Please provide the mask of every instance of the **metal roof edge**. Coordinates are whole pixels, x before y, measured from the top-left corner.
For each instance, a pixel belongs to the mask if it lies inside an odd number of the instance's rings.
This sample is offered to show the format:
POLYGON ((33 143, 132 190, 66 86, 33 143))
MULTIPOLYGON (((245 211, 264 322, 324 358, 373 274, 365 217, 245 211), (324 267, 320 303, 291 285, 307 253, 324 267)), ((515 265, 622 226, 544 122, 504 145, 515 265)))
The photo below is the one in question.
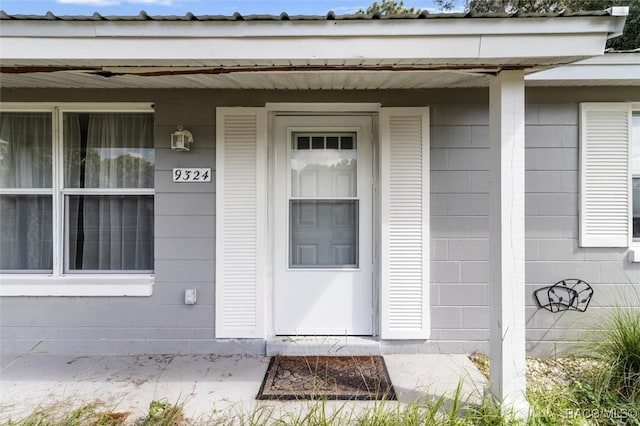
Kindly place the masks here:
POLYGON ((350 14, 338 15, 331 10, 325 15, 290 15, 284 11, 280 15, 260 14, 252 14, 246 15, 236 12, 232 15, 197 15, 191 12, 186 12, 183 16, 173 15, 150 15, 143 10, 137 15, 105 15, 95 12, 91 15, 56 15, 50 11, 43 15, 10 14, 0 9, 0 20, 47 21, 287 21, 291 20, 304 21, 333 20, 379 20, 446 19, 473 18, 541 18, 601 16, 628 16, 628 7, 615 7, 600 11, 572 11, 567 9, 550 13, 540 13, 522 12, 517 10, 512 13, 430 13, 425 10, 415 14, 397 14, 393 15, 369 14, 350 14))

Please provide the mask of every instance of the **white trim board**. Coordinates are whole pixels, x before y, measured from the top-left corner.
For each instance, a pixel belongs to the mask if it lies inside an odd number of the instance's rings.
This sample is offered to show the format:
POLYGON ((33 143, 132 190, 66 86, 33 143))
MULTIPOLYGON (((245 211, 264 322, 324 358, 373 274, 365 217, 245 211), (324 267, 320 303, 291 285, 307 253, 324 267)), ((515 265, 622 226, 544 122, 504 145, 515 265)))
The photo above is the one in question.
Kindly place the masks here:
POLYGON ((310 112, 329 113, 365 113, 369 114, 374 113, 379 113, 381 107, 381 103, 266 103, 265 108, 267 113, 285 113, 298 114, 310 112))
POLYGON ((26 277, 14 276, 8 277, 4 275, 0 280, 0 296, 89 296, 93 297, 132 296, 151 296, 154 284, 154 276, 136 277, 118 277, 108 278, 103 276, 99 277, 67 277, 59 278, 37 277, 30 276, 26 277))

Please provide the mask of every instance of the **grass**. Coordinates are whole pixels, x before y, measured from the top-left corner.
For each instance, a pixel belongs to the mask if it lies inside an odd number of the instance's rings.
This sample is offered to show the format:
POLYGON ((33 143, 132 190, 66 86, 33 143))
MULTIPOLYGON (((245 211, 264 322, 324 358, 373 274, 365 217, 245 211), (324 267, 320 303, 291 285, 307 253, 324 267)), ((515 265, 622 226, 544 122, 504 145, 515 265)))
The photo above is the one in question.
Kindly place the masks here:
POLYGON ((182 404, 172 404, 166 401, 154 401, 150 403, 147 415, 140 419, 131 421, 131 412, 119 412, 99 401, 81 404, 75 408, 71 408, 66 404, 56 404, 49 406, 36 408, 28 417, 18 420, 8 420, 7 426, 121 426, 134 424, 138 426, 185 426, 191 424, 184 416, 182 404))
POLYGON ((103 403, 98 401, 84 404, 74 408, 70 408, 66 405, 60 404, 44 407, 38 407, 27 417, 23 419, 15 421, 9 420, 7 424, 9 426, 81 426, 87 425, 96 426, 119 426, 124 424, 130 413, 126 412, 119 412, 105 407, 103 403))
POLYGON ((595 347, 596 352, 601 360, 610 367, 603 370, 599 378, 600 380, 599 387, 607 390, 615 396, 640 407, 640 310, 629 308, 616 308, 606 320, 604 329, 598 335, 598 343, 595 347))
POLYGON ((535 385, 530 385, 528 391, 528 399, 534 409, 533 419, 529 423, 535 425, 557 424, 576 425, 590 424, 597 425, 629 425, 640 426, 640 309, 619 307, 609 311, 602 321, 603 327, 595 333, 595 338, 591 343, 593 359, 584 360, 582 364, 592 367, 573 373, 571 382, 558 384, 544 389, 537 389, 535 385))
MULTIPOLYGON (((184 404, 173 404, 167 401, 151 401, 146 415, 137 419, 132 419, 130 413, 115 411, 98 402, 86 404, 74 409, 61 405, 35 409, 27 418, 8 422, 7 426, 123 426, 127 425, 150 426, 176 426, 217 424, 249 426, 472 426, 480 425, 515 426, 523 425, 507 413, 503 412, 499 404, 487 395, 480 403, 473 404, 463 395, 461 382, 453 394, 416 402, 380 401, 372 402, 366 409, 338 401, 319 400, 287 406, 274 402, 261 404, 251 411, 235 415, 220 412, 221 418, 211 417, 205 421, 189 420, 184 413, 184 404)), ((560 361, 546 360, 544 365, 549 365, 557 372, 558 368, 571 368, 584 364, 591 367, 573 373, 575 380, 568 383, 562 381, 530 380, 527 391, 527 398, 533 410, 526 426, 584 426, 619 425, 640 426, 637 415, 638 405, 625 399, 621 399, 618 394, 601 387, 600 372, 607 368, 592 368, 593 364, 577 358, 560 361)), ((473 360, 480 365, 489 366, 486 357, 476 354, 473 360)))
POLYGON ((461 381, 453 394, 441 396, 435 399, 426 398, 420 401, 405 403, 387 400, 373 401, 365 408, 330 400, 312 401, 298 406, 298 411, 287 411, 280 413, 274 404, 262 405, 252 411, 239 416, 237 424, 245 426, 344 426, 458 426, 491 425, 514 425, 518 424, 502 413, 499 405, 490 397, 485 398, 480 404, 471 404, 463 393, 461 381))
MULTIPOLYGON (((214 418, 209 419, 205 422, 189 420, 185 417, 182 404, 172 404, 166 401, 151 401, 147 415, 138 419, 131 419, 129 414, 111 410, 98 403, 86 404, 74 409, 58 406, 35 410, 27 418, 16 421, 9 421, 8 426, 121 426, 128 425, 151 426, 177 426, 217 424, 251 426, 472 426, 480 425, 515 426, 523 425, 509 414, 502 412, 500 405, 489 397, 485 397, 480 404, 468 404, 459 386, 454 394, 405 404, 395 401, 377 401, 365 409, 357 410, 350 404, 324 400, 298 404, 296 409, 287 407, 281 411, 275 403, 261 405, 249 412, 230 417, 225 413, 224 421, 214 418)), ((639 426, 638 418, 628 415, 638 408, 615 399, 611 394, 596 393, 589 383, 579 381, 569 385, 541 383, 531 383, 527 391, 527 396, 532 408, 532 414, 526 424, 532 426, 549 426, 624 425, 639 426)))
POLYGON ((274 403, 259 406, 250 412, 238 415, 232 418, 226 413, 222 419, 211 418, 204 422, 194 421, 185 418, 182 404, 172 404, 166 401, 152 401, 149 406, 147 415, 138 419, 131 419, 130 414, 115 411, 98 402, 85 404, 73 409, 60 405, 35 409, 27 418, 7 422, 8 426, 121 426, 129 425, 146 426, 177 426, 217 424, 251 426, 400 426, 471 426, 479 424, 511 425, 500 413, 499 406, 488 398, 479 406, 471 406, 466 404, 462 394, 461 383, 453 395, 441 397, 437 399, 403 404, 397 401, 376 401, 368 409, 358 410, 346 403, 326 400, 313 401, 300 405, 297 410, 289 409, 281 413, 274 403), (489 421, 477 422, 481 418, 489 421))
MULTIPOLYGON (((601 358, 568 357, 559 359, 541 358, 528 358, 528 370, 527 399, 530 405, 531 413, 526 426, 547 426, 551 425, 566 426, 599 426, 603 425, 620 426, 624 425, 640 426, 640 404, 622 397, 605 386, 609 384, 601 378, 612 370, 607 361, 601 358)), ((475 416, 475 425, 491 425, 517 424, 507 415, 492 420, 486 417, 475 416)), ((474 354, 471 358, 482 371, 488 371, 488 358, 480 354, 474 354)))

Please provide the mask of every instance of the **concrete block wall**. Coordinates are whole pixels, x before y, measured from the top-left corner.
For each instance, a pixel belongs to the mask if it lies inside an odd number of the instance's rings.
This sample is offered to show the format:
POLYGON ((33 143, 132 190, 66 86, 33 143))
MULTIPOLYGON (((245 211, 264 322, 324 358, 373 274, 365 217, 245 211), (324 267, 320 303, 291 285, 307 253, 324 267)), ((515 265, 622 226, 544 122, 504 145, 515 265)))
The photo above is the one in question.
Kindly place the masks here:
POLYGON ((527 264, 526 269, 528 295, 538 288, 550 285, 564 278, 579 278, 590 284, 595 292, 589 307, 585 313, 570 311, 562 313, 552 313, 537 308, 532 298, 527 305, 528 349, 530 353, 542 355, 560 355, 586 349, 582 342, 599 327, 608 310, 615 306, 640 306, 640 265, 628 263, 627 249, 615 249, 583 248, 579 246, 579 103, 558 103, 554 104, 531 104, 527 106, 526 163, 527 194, 526 199, 527 264))
POLYGON ((457 105, 456 104, 433 105, 431 119, 431 256, 432 341, 419 345, 418 352, 467 352, 486 349, 489 336, 489 293, 488 289, 489 275, 489 207, 488 106, 480 104, 457 105))
MULTIPOLYGON (((526 205, 526 296, 527 350, 532 355, 561 355, 585 349, 581 341, 599 325, 607 310, 616 305, 640 305, 640 264, 629 264, 626 249, 579 248, 579 155, 578 102, 562 103, 529 103, 526 107, 526 205), (538 307, 533 296, 534 291, 566 278, 579 278, 591 284, 595 293, 587 312, 552 313, 538 307)), ((433 105, 431 136, 432 325, 432 342, 417 343, 418 352, 487 350, 489 312, 488 179, 488 107, 480 104, 433 105)))
MULTIPOLYGON (((155 177, 156 201, 155 209, 156 221, 155 227, 156 267, 154 295, 158 293, 164 297, 163 304, 172 305, 184 311, 183 329, 197 328, 200 332, 198 338, 205 342, 214 339, 214 299, 215 237, 215 110, 213 106, 178 97, 175 101, 156 103, 156 173, 155 177), (211 183, 172 183, 172 171, 173 167, 209 167, 213 170, 211 183), (170 135, 181 126, 193 133, 195 142, 189 152, 176 152, 170 149, 170 135), (197 304, 184 306, 184 293, 186 289, 197 289, 197 304), (194 317, 199 319, 197 326, 194 317)), ((187 342, 192 343, 193 339, 187 338, 187 342)))
MULTIPOLYGON (((489 320, 488 115, 487 96, 484 90, 425 91, 409 95, 405 92, 289 92, 177 91, 113 90, 106 91, 2 90, 3 101, 51 101, 156 102, 156 241, 155 283, 152 297, 0 297, 0 348, 1 352, 95 353, 264 353, 264 340, 218 340, 214 339, 215 299, 215 183, 181 184, 171 182, 172 167, 215 167, 215 106, 220 105, 260 106, 267 102, 381 102, 384 106, 431 105, 431 339, 427 341, 382 342, 383 352, 468 352, 487 349, 489 320), (189 153, 177 153, 169 149, 169 136, 180 124, 193 133, 196 141, 189 153), (190 306, 183 303, 184 289, 197 288, 198 304, 190 306)), ((640 304, 640 264, 628 264, 625 249, 586 249, 578 247, 578 101, 611 100, 609 92, 601 92, 600 98, 585 98, 585 90, 553 91, 542 96, 543 89, 527 94, 526 123, 526 212, 527 336, 529 353, 537 355, 560 354, 579 340, 605 309, 619 302, 640 304), (532 291, 565 278, 580 278, 592 284, 596 292, 588 312, 553 314, 535 307, 532 291)), ((620 92, 614 100, 628 95, 620 92)))

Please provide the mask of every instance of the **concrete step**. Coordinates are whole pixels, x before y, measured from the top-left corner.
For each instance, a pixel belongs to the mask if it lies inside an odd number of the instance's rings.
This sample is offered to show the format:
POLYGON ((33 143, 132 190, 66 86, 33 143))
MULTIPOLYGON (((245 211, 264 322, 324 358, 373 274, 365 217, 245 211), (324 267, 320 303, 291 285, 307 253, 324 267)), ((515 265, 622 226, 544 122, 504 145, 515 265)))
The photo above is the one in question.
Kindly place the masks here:
POLYGON ((266 356, 285 355, 297 356, 304 355, 323 355, 327 356, 338 355, 381 355, 381 349, 380 344, 377 338, 367 337, 343 336, 272 336, 267 339, 266 350, 266 356))

